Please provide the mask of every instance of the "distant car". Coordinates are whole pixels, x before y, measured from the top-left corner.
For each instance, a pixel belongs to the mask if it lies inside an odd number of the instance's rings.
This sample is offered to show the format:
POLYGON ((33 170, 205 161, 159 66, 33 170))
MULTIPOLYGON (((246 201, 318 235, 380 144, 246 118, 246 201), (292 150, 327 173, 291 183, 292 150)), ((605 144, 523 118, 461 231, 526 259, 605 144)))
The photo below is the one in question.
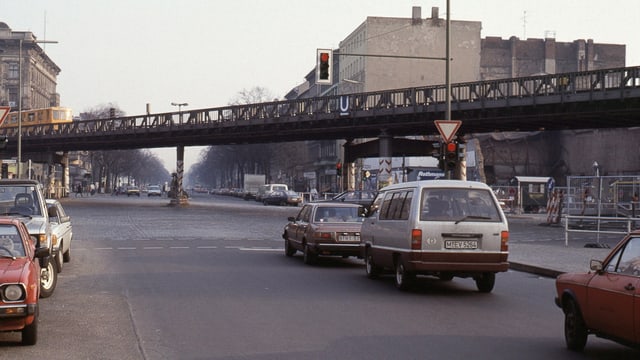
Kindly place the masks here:
POLYGON ((134 186, 128 186, 126 192, 127 196, 140 196, 140 190, 138 187, 134 186))
POLYGON ((555 302, 564 311, 564 329, 565 341, 568 348, 575 351, 582 351, 586 345, 588 335, 593 334, 599 337, 609 339, 629 346, 636 347, 640 346, 640 331, 638 314, 640 294, 640 232, 633 232, 622 239, 604 260, 591 260, 590 264, 591 272, 585 273, 566 273, 556 277, 556 295, 555 302))
POLYGON ((46 203, 52 232, 52 241, 54 253, 54 258, 58 267, 58 272, 61 272, 63 267, 63 263, 69 262, 71 258, 71 254, 70 252, 73 233, 70 215, 67 215, 60 201, 53 199, 46 199, 46 203))
POLYGON ((2 217, 0 221, 0 331, 21 331, 23 345, 36 345, 37 339, 40 287, 40 265, 38 259, 49 256, 49 249, 42 247, 35 249, 35 239, 31 238, 25 225, 18 218, 2 217))
POLYGON ((292 256, 298 251, 302 251, 305 264, 314 264, 319 256, 341 256, 346 257, 351 256, 360 257, 360 232, 364 216, 364 208, 357 204, 321 202, 306 203, 295 217, 288 217, 288 223, 284 228, 283 238, 285 242, 285 256, 292 256))
POLYGON ((155 196, 161 197, 162 196, 162 192, 160 186, 156 185, 149 185, 147 189, 147 193, 148 197, 155 196))
POLYGON ((279 205, 283 206, 288 204, 288 196, 285 190, 277 190, 271 192, 265 196, 262 197, 262 201, 264 205, 279 205))
POLYGON ((301 203, 302 203, 302 198, 299 193, 296 192, 292 190, 288 190, 285 192, 287 196, 287 203, 288 205, 297 206, 301 203))
POLYGON ((376 197, 378 191, 370 190, 348 190, 350 191, 345 191, 335 196, 327 201, 340 202, 353 203, 363 205, 368 211, 376 197))

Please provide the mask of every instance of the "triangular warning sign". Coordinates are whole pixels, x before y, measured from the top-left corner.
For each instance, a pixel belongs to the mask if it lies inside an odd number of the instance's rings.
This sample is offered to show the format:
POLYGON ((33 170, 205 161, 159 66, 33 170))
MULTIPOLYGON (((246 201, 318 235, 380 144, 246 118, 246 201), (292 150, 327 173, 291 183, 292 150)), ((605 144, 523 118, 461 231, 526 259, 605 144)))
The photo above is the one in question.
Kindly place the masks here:
POLYGON ((434 122, 440 134, 443 138, 445 143, 451 142, 458 129, 459 129, 463 121, 457 120, 435 120, 434 122))
POLYGON ((8 114, 10 110, 10 107, 8 106, 0 106, 0 125, 1 125, 8 114))

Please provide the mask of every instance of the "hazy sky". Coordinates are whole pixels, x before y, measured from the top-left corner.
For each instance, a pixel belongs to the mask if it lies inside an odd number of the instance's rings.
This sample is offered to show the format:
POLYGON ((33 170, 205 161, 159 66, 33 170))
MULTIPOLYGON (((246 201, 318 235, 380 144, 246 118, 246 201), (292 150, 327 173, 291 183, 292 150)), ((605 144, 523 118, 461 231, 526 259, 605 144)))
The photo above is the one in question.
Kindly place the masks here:
MULTIPOLYGON (((48 54, 62 70, 58 78, 58 88, 63 106, 71 107, 75 114, 100 105, 114 103, 128 115, 142 115, 148 102, 152 112, 176 111, 171 102, 188 102, 191 109, 225 106, 240 90, 260 86, 266 88, 280 99, 293 87, 303 82, 305 75, 315 66, 316 48, 334 48, 369 16, 394 17, 411 17, 412 6, 422 6, 422 18, 430 17, 432 7, 439 6, 441 17, 445 18, 446 0, 324 0, 320 1, 290 0, 0 0, 0 20, 16 31, 32 31, 39 40, 56 40, 58 44, 43 44, 48 54)), ((627 66, 640 65, 640 39, 637 34, 640 0, 450 0, 452 20, 482 21, 482 36, 541 38, 553 31, 557 41, 568 42, 578 39, 592 39, 598 43, 626 44, 627 66)), ((175 167, 175 149, 158 151, 171 172, 175 167)), ((197 158, 200 148, 187 148, 186 165, 187 169, 197 158)))

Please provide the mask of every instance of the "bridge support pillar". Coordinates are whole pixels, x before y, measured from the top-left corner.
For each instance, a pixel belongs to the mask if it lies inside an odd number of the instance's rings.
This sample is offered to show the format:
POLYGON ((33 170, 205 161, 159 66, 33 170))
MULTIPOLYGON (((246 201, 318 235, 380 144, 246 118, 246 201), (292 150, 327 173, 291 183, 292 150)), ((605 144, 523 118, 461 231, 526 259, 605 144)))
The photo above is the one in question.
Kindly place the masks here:
POLYGON ((393 183, 392 170, 392 157, 393 153, 392 146, 393 138, 389 135, 383 130, 379 137, 379 156, 378 185, 378 190, 393 183))
POLYGON ((188 196, 186 192, 185 193, 182 186, 184 171, 184 146, 181 145, 176 148, 177 153, 177 157, 176 171, 173 175, 171 190, 170 195, 170 205, 179 206, 188 205, 188 196))
POLYGON ((62 187, 60 197, 67 197, 70 192, 70 186, 69 163, 69 155, 68 151, 63 152, 61 164, 62 166, 62 187))

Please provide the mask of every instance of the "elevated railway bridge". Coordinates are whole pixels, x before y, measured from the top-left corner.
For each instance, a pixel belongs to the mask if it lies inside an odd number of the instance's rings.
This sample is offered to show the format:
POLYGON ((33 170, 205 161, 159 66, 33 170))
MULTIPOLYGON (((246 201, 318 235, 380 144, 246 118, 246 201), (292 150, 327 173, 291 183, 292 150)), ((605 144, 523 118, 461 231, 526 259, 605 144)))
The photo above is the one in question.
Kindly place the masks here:
MULTIPOLYGON (((24 126, 21 138, 23 157, 71 151, 177 147, 179 164, 183 161, 184 146, 281 142, 307 140, 376 138, 385 139, 377 149, 354 147, 349 156, 391 156, 395 153, 410 155, 430 154, 433 149, 428 141, 421 146, 405 141, 393 142, 395 137, 414 135, 438 135, 434 120, 444 120, 446 108, 446 85, 436 85, 250 104, 219 107, 176 112, 149 114, 81 121, 54 126, 24 126)), ((463 121, 457 135, 507 131, 524 131, 640 127, 640 66, 451 84, 451 118, 463 121)), ((17 128, 3 130, 8 139, 6 155, 17 154, 17 128)))

